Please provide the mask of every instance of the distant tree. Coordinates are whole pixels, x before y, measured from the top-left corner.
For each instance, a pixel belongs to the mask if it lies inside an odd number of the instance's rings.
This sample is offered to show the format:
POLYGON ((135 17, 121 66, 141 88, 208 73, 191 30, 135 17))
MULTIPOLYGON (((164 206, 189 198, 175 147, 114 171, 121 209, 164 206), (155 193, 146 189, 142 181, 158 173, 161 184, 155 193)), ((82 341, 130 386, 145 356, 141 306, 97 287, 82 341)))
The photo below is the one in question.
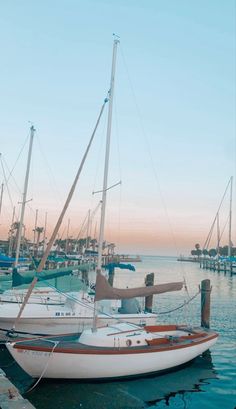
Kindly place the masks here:
POLYGON ((90 241, 90 245, 92 248, 94 252, 97 246, 97 239, 91 239, 90 241))
POLYGON ((228 248, 230 248, 226 245, 227 246, 221 247, 219 249, 219 254, 222 256, 228 256, 228 248))
POLYGON ((86 246, 87 240, 86 238, 82 238, 78 240, 78 250, 80 254, 83 254, 84 248, 86 246))
MULTIPOLYGON (((11 226, 9 233, 9 239, 11 243, 10 248, 11 246, 10 253, 11 254, 12 252, 15 253, 17 245, 18 238, 20 225, 20 222, 16 221, 11 226)), ((23 227, 22 225, 23 229, 24 229, 24 224, 23 227)))
POLYGON ((218 254, 217 253, 216 249, 213 248, 209 250, 209 255, 210 257, 214 257, 218 254))
POLYGON ((57 247, 57 251, 63 250, 63 251, 65 250, 66 240, 58 239, 55 240, 55 244, 57 247))
POLYGON ((195 244, 196 254, 199 258, 202 253, 202 251, 200 249, 200 244, 198 243, 195 244))
POLYGON ((199 258, 202 254, 202 250, 198 249, 197 251, 196 249, 196 253, 199 258))
POLYGON ((207 249, 203 249, 202 252, 203 255, 206 256, 209 254, 209 253, 207 249))

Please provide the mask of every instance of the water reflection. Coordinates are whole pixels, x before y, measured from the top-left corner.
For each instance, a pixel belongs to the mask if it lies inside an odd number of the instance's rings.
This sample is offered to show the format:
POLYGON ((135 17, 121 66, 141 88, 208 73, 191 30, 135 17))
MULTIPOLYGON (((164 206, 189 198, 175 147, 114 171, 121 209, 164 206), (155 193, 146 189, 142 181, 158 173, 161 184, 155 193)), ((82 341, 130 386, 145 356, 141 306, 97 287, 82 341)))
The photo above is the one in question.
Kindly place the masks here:
POLYGON ((180 394, 184 400, 186 392, 201 392, 201 387, 217 377, 216 371, 214 369, 210 352, 209 351, 202 356, 196 359, 189 365, 177 371, 159 376, 155 376, 126 381, 114 382, 87 382, 65 381, 43 381, 36 389, 25 396, 39 409, 45 409, 50 407, 50 402, 53 402, 53 407, 57 407, 61 409, 76 409, 80 408, 87 409, 101 408, 118 409, 129 409, 134 408, 139 409, 152 406, 161 401, 164 406, 169 406, 169 400, 177 394, 180 394))

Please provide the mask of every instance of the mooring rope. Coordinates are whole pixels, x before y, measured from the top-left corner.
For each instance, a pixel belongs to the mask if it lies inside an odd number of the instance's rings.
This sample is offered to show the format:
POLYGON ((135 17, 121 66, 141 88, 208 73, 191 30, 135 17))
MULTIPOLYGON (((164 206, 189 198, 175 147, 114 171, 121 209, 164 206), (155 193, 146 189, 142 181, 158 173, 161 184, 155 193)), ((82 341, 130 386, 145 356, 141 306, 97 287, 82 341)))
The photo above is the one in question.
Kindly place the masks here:
POLYGON ((56 347, 59 343, 61 341, 54 341, 48 340, 48 342, 50 342, 54 343, 54 345, 50 353, 48 361, 47 361, 45 366, 40 376, 36 382, 26 393, 29 393, 30 392, 38 385, 46 371, 48 367, 50 359, 51 358, 56 347))
POLYGON ((199 287, 199 289, 198 292, 192 296, 193 297, 189 298, 189 300, 184 302, 184 303, 173 309, 165 311, 157 312, 158 311, 153 311, 153 313, 160 315, 167 314, 173 312, 186 306, 187 305, 200 294, 201 291, 199 287))

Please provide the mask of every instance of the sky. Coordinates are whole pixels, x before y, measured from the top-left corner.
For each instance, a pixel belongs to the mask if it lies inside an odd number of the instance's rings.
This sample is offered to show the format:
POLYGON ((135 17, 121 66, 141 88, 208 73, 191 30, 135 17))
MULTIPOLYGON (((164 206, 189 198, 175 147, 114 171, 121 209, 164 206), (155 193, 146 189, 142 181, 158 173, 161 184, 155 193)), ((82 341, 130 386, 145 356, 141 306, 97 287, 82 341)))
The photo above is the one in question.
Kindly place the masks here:
MULTIPOLYGON (((33 122, 36 129, 34 141, 25 216, 26 236, 32 239, 36 212, 38 208, 38 225, 44 226, 47 213, 47 238, 56 222, 95 125, 101 106, 109 88, 113 39, 113 32, 120 36, 117 58, 110 161, 108 183, 110 187, 121 180, 122 184, 108 191, 105 234, 106 241, 116 243, 116 251, 121 253, 169 255, 188 254, 197 242, 203 245, 230 177, 234 175, 233 192, 233 241, 236 246, 236 217, 235 213, 236 167, 236 0, 201 0, 197 2, 184 0, 85 0, 0 1, 0 47, 1 51, 0 78, 0 146, 1 157, 0 180, 5 184, 0 219, 0 237, 5 238, 10 227, 14 205, 19 216, 27 157, 30 127, 33 122)), ((90 208, 92 213, 101 198, 101 194, 91 194, 102 189, 107 116, 107 107, 83 170, 74 196, 60 230, 59 237, 66 237, 69 218, 69 236, 77 237, 90 208)), ((229 193, 227 193, 220 215, 220 228, 222 232, 222 244, 227 244, 227 221, 229 210, 229 193)), ((99 211, 97 211, 90 226, 90 234, 97 236, 99 224, 99 211)), ((216 247, 216 232, 210 246, 216 247)))

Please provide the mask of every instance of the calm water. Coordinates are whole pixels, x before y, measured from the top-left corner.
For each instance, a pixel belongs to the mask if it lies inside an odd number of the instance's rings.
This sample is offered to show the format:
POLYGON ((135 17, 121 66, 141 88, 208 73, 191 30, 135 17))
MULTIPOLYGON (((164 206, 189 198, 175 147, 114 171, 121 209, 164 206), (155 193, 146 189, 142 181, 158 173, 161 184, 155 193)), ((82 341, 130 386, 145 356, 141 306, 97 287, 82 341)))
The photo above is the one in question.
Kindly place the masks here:
MULTIPOLYGON (((154 376, 127 381, 111 382, 102 382, 41 381, 35 389, 24 396, 38 409, 91 409, 168 408, 172 409, 181 408, 195 409, 200 408, 214 408, 235 409, 236 403, 236 276, 224 275, 224 273, 208 272, 199 268, 198 264, 177 262, 174 258, 158 257, 143 257, 143 263, 136 263, 136 272, 117 271, 114 285, 123 287, 143 284, 146 273, 155 271, 155 282, 179 281, 185 277, 188 291, 184 291, 156 296, 154 309, 160 313, 159 322, 186 323, 193 325, 200 325, 200 296, 196 297, 189 305, 174 312, 165 314, 165 312, 175 308, 197 292, 199 283, 202 279, 209 278, 212 285, 211 328, 219 332, 220 336, 216 345, 203 356, 198 358, 191 364, 180 370, 160 376, 154 376)), ((16 366, 5 351, 0 354, 2 367, 12 379, 22 390, 27 388, 31 382, 16 366)))

